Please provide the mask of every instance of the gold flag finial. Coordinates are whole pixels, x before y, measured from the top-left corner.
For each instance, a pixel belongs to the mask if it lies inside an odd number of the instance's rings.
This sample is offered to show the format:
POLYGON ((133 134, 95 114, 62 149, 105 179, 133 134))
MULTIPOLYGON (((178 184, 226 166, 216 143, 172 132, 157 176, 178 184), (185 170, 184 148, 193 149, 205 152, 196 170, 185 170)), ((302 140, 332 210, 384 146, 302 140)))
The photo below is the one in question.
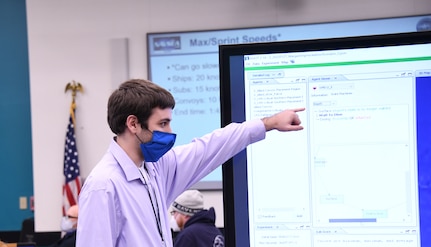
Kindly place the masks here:
POLYGON ((73 102, 74 104, 77 91, 81 91, 79 92, 83 93, 83 87, 80 83, 73 80, 74 81, 70 82, 66 85, 65 92, 65 94, 68 90, 72 90, 72 104, 73 102))

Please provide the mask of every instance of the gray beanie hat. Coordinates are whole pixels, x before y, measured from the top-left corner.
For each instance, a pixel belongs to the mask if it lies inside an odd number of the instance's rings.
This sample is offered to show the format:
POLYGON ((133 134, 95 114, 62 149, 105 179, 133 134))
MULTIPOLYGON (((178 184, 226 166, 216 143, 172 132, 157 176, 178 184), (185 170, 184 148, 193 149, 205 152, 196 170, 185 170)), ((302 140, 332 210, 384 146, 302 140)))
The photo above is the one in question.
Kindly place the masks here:
POLYGON ((176 211, 185 215, 192 216, 196 213, 202 210, 203 210, 204 206, 203 195, 197 190, 188 190, 184 192, 181 195, 176 198, 172 205, 172 210, 176 211))

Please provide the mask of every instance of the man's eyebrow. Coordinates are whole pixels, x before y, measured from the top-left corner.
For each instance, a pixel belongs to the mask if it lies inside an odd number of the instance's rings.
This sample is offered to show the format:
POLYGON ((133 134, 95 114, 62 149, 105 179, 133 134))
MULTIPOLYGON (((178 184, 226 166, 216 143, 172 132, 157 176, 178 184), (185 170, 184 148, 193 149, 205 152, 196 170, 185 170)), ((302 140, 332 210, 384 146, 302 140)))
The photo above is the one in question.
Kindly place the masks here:
POLYGON ((165 118, 163 119, 162 119, 158 122, 170 122, 173 120, 169 118, 165 118))

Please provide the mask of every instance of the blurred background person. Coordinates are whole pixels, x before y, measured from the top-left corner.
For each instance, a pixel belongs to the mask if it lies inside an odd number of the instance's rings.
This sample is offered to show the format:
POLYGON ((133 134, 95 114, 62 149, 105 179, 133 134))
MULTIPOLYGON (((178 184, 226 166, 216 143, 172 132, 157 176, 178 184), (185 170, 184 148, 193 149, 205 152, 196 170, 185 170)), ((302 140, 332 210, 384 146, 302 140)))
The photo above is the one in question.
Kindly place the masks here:
POLYGON ((72 205, 68 210, 66 216, 63 217, 61 223, 61 230, 65 233, 63 237, 55 243, 49 247, 75 247, 76 241, 76 233, 78 217, 78 205, 72 205))
POLYGON ((224 247, 224 237, 221 231, 215 225, 216 214, 214 208, 204 209, 204 201, 202 193, 197 190, 187 190, 177 197, 170 207, 171 217, 171 227, 174 232, 179 231, 174 240, 174 247, 224 247))

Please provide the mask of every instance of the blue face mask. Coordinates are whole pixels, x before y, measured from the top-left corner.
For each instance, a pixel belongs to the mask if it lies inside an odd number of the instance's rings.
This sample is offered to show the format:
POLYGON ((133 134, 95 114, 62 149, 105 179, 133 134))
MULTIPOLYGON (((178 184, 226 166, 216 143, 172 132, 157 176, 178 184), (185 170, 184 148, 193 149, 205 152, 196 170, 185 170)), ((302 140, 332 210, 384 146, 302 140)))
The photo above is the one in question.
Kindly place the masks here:
POLYGON ((152 140, 146 143, 142 143, 140 144, 141 150, 144 156, 145 161, 151 162, 155 162, 159 160, 162 156, 172 148, 175 142, 176 138, 176 134, 164 132, 157 131, 153 131, 152 134, 152 140))

